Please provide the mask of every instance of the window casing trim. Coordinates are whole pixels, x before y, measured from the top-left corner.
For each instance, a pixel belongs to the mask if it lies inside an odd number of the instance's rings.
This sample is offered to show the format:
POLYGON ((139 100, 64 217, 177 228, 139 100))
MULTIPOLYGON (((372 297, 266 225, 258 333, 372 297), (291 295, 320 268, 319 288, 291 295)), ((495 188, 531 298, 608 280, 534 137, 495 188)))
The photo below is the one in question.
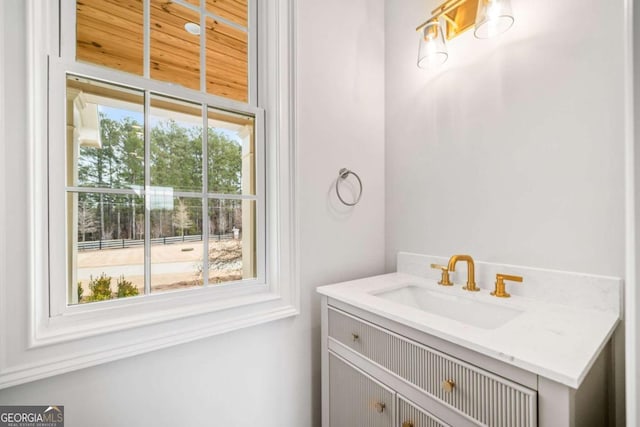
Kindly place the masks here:
MULTIPOLYGON (((75 60, 75 39, 68 36, 75 31, 62 31, 62 27, 75 29, 75 25, 60 25, 60 56, 55 55, 56 51, 48 52, 49 126, 48 137, 48 152, 50 165, 66 165, 67 157, 60 141, 66 140, 66 75, 80 76, 123 86, 145 93, 145 206, 145 242, 149 242, 150 236, 149 205, 150 201, 149 162, 150 147, 149 132, 149 95, 154 94, 200 103, 203 109, 211 107, 255 116, 256 150, 256 196, 251 198, 257 202, 256 241, 257 278, 249 280, 226 284, 223 291, 215 287, 168 292, 163 295, 153 295, 150 291, 150 270, 149 247, 145 243, 145 294, 139 297, 84 305, 80 307, 67 305, 68 271, 68 255, 65 230, 56 224, 66 224, 66 193, 59 190, 64 188, 66 171, 70 167, 48 167, 49 194, 48 223, 55 225, 49 229, 49 324, 53 330, 62 325, 77 322, 84 334, 99 334, 112 329, 117 324, 123 327, 137 319, 134 324, 144 324, 144 318, 140 319, 139 312, 147 313, 148 318, 154 317, 158 309, 168 314, 165 320, 186 315, 183 310, 167 307, 166 301, 188 306, 195 304, 199 306, 206 302, 215 307, 219 298, 231 299, 263 292, 268 300, 269 289, 259 285, 267 284, 265 267, 265 208, 264 109, 257 106, 206 93, 204 82, 199 91, 148 78, 150 69, 146 68, 143 77, 75 60), (95 322, 108 322, 111 317, 115 324, 103 329, 91 325, 95 322), (57 317, 65 315, 67 319, 60 321, 57 317)), ((75 0, 64 0, 59 2, 60 12, 58 16, 75 23, 75 0)), ((256 61, 249 61, 249 76, 256 76, 258 67, 256 61)), ((255 32, 255 10, 253 10, 250 31, 255 32)), ((149 58, 149 43, 145 42, 144 58, 149 58)), ((209 194, 205 192, 198 194, 201 198, 209 200, 209 194)), ((203 131, 203 146, 206 150, 206 136, 203 131)), ((249 0, 250 9, 254 8, 255 0, 249 0)), ((43 334, 47 340, 52 339, 52 334, 43 334)), ((150 29, 145 25, 145 38, 150 29)), ((148 9, 150 0, 143 2, 148 9)), ((202 181, 206 182, 206 169, 202 181)), ((55 333, 55 337, 67 335, 55 333)))

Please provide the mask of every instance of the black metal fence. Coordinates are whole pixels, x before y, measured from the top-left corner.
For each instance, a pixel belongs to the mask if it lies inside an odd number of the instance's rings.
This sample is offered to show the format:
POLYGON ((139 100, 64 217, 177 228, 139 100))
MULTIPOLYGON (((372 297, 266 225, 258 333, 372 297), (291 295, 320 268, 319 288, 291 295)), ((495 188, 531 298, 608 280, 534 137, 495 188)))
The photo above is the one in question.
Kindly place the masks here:
MULTIPOLYGON (((79 251, 90 250, 120 249, 144 246, 144 240, 120 239, 114 239, 110 240, 102 240, 78 242, 77 247, 79 251)), ((188 235, 184 236, 177 236, 154 238, 151 239, 151 245, 165 245, 188 242, 202 241, 203 237, 202 235, 188 235)), ((228 233, 224 234, 213 234, 209 236, 209 241, 215 241, 230 240, 234 238, 233 233, 228 233)))

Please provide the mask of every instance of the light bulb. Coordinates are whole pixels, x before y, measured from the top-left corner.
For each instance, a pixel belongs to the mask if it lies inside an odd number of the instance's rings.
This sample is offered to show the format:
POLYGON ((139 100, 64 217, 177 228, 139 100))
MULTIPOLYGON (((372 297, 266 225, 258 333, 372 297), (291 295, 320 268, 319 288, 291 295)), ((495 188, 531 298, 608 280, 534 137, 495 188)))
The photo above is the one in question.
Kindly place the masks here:
POLYGON ((425 69, 431 69, 441 65, 448 59, 448 54, 443 32, 439 23, 434 21, 429 23, 420 31, 419 50, 418 61, 417 63, 418 67, 425 69))
POLYGON ((477 38, 484 39, 494 37, 507 31, 513 25, 514 21, 510 0, 479 0, 474 34, 477 38))

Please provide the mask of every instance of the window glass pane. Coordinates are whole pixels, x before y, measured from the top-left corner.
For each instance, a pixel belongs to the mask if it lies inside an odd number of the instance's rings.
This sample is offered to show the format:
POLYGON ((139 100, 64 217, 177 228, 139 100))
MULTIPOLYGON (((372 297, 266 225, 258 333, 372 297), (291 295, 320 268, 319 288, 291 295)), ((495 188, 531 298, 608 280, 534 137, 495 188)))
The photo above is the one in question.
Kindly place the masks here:
POLYGON ((256 236, 255 232, 256 216, 256 203, 252 200, 229 200, 209 199, 209 240, 208 244, 209 260, 209 284, 212 285, 256 277, 256 236))
POLYGON ((139 0, 78 0, 76 4, 76 60, 88 62, 131 73, 143 75, 143 2, 139 0))
POLYGON ((244 102, 248 100, 248 40, 246 32, 207 17, 206 24, 206 56, 207 71, 206 76, 208 93, 244 102))
POLYGON ((67 200, 67 219, 69 278, 69 296, 68 300, 70 304, 93 302, 144 294, 144 198, 139 196, 90 193, 69 193, 67 200))
POLYGON ((255 195, 255 147, 254 118, 225 112, 209 108, 208 117, 208 193, 236 194, 255 195))
POLYGON ((202 285, 202 264, 204 249, 202 231, 202 199, 173 197, 170 193, 156 192, 152 190, 150 196, 151 210, 151 286, 152 292, 157 292, 182 289, 202 285))
POLYGON ((141 92, 74 76, 67 76, 67 165, 67 182, 69 186, 84 187, 118 188, 122 189, 139 188, 144 185, 144 113, 144 94, 141 92))
POLYGON ((173 191, 202 192, 202 161, 202 110, 201 106, 158 96, 152 96, 150 120, 151 130, 151 184, 155 187, 161 187, 173 191))
POLYGON ((207 11, 221 17, 231 21, 242 26, 247 27, 248 15, 247 0, 206 0, 206 7, 207 11))
POLYGON ((200 35, 189 32, 187 24, 199 26, 201 16, 197 12, 166 0, 151 0, 151 78, 181 85, 196 90, 200 90, 200 35))

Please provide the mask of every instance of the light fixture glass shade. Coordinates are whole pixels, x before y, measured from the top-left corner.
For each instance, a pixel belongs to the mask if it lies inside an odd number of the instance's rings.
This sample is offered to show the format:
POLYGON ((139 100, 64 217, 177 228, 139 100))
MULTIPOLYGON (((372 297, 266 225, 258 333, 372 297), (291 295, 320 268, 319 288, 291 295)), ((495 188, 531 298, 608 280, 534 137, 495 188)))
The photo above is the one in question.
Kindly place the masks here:
POLYGON ((418 67, 425 69, 430 69, 442 65, 448 58, 448 53, 442 28, 438 22, 434 21, 435 22, 429 22, 420 32, 418 61, 417 63, 418 67))
POLYGON ((474 33, 475 37, 482 39, 490 38, 506 32, 514 24, 514 19, 510 0, 479 0, 474 33))

